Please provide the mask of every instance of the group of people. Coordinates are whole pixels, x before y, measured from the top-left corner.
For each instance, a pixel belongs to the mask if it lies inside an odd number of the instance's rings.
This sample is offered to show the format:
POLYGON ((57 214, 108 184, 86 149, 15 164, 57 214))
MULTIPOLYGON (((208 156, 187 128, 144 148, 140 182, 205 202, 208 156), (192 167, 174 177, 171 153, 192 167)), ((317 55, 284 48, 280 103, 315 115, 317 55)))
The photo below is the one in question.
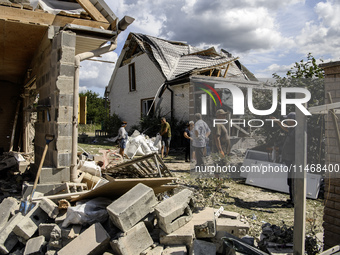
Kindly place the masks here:
MULTIPOLYGON (((189 163, 191 156, 196 158, 196 165, 201 166, 205 166, 204 157, 207 152, 207 147, 209 144, 209 137, 212 133, 213 143, 215 151, 218 152, 221 158, 225 158, 230 152, 230 141, 228 131, 224 124, 218 124, 211 130, 207 124, 202 118, 201 113, 195 113, 195 122, 191 121, 188 123, 187 127, 184 132, 184 136, 186 140, 186 144, 185 161, 189 163), (190 155, 190 146, 194 147, 193 154, 194 155, 190 155)), ((216 119, 225 119, 228 112, 226 112, 222 109, 218 109, 216 113, 216 119)))

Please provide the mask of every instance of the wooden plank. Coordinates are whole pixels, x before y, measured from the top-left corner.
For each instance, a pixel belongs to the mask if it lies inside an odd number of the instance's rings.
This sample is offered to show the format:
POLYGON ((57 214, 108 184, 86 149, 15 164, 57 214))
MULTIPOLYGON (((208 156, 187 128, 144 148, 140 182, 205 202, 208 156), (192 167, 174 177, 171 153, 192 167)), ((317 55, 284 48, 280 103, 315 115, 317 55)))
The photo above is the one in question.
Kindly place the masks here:
POLYGON ((85 9, 90 16, 96 21, 103 22, 108 22, 108 21, 94 6, 89 0, 77 0, 77 2, 81 5, 83 9, 85 9))
POLYGON ((70 17, 51 14, 49 13, 33 11, 24 9, 20 9, 3 6, 0 6, 0 15, 1 19, 8 20, 17 20, 23 23, 32 23, 44 25, 53 25, 62 27, 68 24, 72 24, 86 26, 94 28, 99 28, 103 27, 104 29, 108 29, 110 25, 107 21, 103 22, 100 22, 92 20, 87 20, 74 18, 70 17))
POLYGON ((338 103, 334 103, 318 106, 316 106, 308 108, 308 111, 313 114, 317 114, 324 111, 331 110, 336 108, 340 108, 340 102, 336 102, 338 103))
POLYGON ((76 201, 84 199, 99 197, 106 197, 112 199, 117 199, 139 183, 143 183, 143 184, 152 188, 157 191, 157 188, 161 187, 162 185, 167 184, 178 178, 168 177, 166 178, 146 178, 124 179, 116 179, 84 194, 72 200, 72 201, 76 201))

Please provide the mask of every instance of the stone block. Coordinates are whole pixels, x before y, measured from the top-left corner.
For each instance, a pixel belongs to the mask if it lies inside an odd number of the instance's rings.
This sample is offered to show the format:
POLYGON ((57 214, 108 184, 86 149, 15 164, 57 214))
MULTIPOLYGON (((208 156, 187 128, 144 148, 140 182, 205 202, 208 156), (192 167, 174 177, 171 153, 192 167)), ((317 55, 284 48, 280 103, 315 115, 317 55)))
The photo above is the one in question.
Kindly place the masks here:
POLYGON ((41 174, 39 180, 40 183, 49 184, 55 183, 66 182, 70 181, 70 169, 69 167, 61 168, 53 168, 43 167, 41 171, 41 174))
MULTIPOLYGON (((224 210, 224 212, 223 210, 218 218, 223 218, 238 219, 239 221, 240 217, 240 214, 236 212, 228 211, 224 210)), ((219 210, 215 209, 214 211, 215 213, 219 210)))
POLYGON ((186 245, 189 250, 191 248, 193 243, 193 239, 195 238, 194 227, 192 222, 190 222, 173 232, 169 234, 165 234, 167 233, 161 231, 160 236, 160 243, 164 245, 186 245))
POLYGON ((139 183, 127 192, 122 196, 109 205, 107 208, 108 213, 111 220, 114 225, 124 232, 128 231, 131 228, 138 222, 151 212, 153 211, 153 207, 157 204, 157 200, 154 193, 153 189, 141 183, 139 183))
MULTIPOLYGON (((60 183, 55 183, 47 184, 43 183, 45 184, 37 184, 35 192, 39 192, 43 194, 44 194, 48 193, 62 185, 64 184, 60 183)), ((26 182, 24 182, 22 186, 22 195, 23 199, 26 199, 32 192, 33 186, 34 185, 26 182)))
POLYGON ((0 231, 0 254, 8 254, 14 247, 17 244, 18 240, 17 236, 13 233, 12 232, 16 225, 21 222, 24 218, 24 216, 19 212, 8 221, 5 225, 0 231))
POLYGON ((145 250, 153 244, 153 240, 148 232, 146 227, 144 223, 140 222, 125 233, 121 233, 118 237, 110 242, 112 248, 115 253, 120 255, 124 255, 139 254, 145 250))
POLYGON ((51 200, 47 198, 43 198, 40 202, 40 206, 50 218, 54 219, 58 216, 59 212, 58 206, 51 200))
POLYGON ((142 252, 140 255, 162 255, 163 253, 164 247, 160 245, 156 245, 158 246, 152 247, 142 252))
POLYGON ((165 233, 169 234, 178 229, 184 225, 192 219, 192 208, 194 207, 193 196, 193 192, 187 189, 185 189, 180 192, 169 198, 163 201, 155 207, 155 211, 157 216, 159 226, 165 233))
POLYGON ((200 240, 196 240, 198 239, 194 240, 193 248, 193 252, 192 255, 203 255, 212 254, 216 254, 216 247, 213 243, 200 240))
POLYGON ((13 232, 18 236, 20 241, 24 242, 31 238, 38 229, 39 224, 43 223, 48 219, 48 215, 37 205, 36 204, 21 221, 14 227, 13 232))
POLYGON ((71 242, 62 248, 58 253, 58 255, 65 255, 74 254, 80 255, 85 254, 83 255, 90 254, 102 254, 108 246, 110 237, 100 223, 95 223, 88 228, 76 238, 71 242))
POLYGON ((182 245, 177 245, 175 246, 169 246, 165 248, 167 249, 164 249, 162 255, 188 255, 186 246, 182 245))
POLYGON ((44 236, 37 236, 39 237, 32 238, 27 241, 24 252, 24 255, 28 255, 43 254, 43 247, 45 243, 45 240, 44 236))
POLYGON ((214 208, 207 207, 198 211, 198 212, 193 214, 192 222, 194 226, 194 229, 196 238, 210 238, 215 236, 216 232, 216 225, 214 212, 214 208))
POLYGON ((8 221, 11 214, 11 213, 14 214, 15 210, 18 210, 19 208, 19 204, 17 200, 15 198, 9 197, 10 198, 6 198, 1 202, 0 207, 0 229, 5 226, 8 221))
POLYGON ((55 223, 58 224, 62 224, 63 222, 66 218, 67 214, 67 210, 63 209, 65 210, 59 210, 59 213, 55 220, 55 223))
POLYGON ((50 236, 52 231, 57 225, 58 224, 50 223, 43 223, 39 225, 38 230, 39 236, 44 236, 45 240, 48 241, 50 240, 50 236))
POLYGON ((250 227, 248 223, 247 222, 243 222, 239 220, 230 219, 226 218, 218 218, 216 221, 216 229, 217 231, 226 232, 231 234, 235 236, 240 238, 244 236, 248 233, 250 227))

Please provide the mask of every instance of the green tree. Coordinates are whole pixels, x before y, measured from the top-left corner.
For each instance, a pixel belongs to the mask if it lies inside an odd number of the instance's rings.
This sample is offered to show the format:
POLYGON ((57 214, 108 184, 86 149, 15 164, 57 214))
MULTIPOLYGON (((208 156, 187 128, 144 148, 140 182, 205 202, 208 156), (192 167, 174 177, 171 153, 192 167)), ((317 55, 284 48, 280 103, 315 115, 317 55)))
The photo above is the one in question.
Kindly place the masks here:
POLYGON ((97 123, 97 124, 101 123, 107 118, 108 114, 108 109, 105 108, 105 101, 106 100, 101 97, 99 97, 99 94, 94 92, 90 90, 87 91, 79 93, 79 96, 86 96, 87 98, 87 123, 89 124, 93 123, 91 124, 97 123))
MULTIPOLYGON (((319 67, 315 58, 309 53, 306 61, 302 60, 300 62, 296 62, 293 68, 287 72, 285 77, 281 77, 276 74, 272 74, 275 81, 273 84, 269 84, 267 85, 277 87, 279 91, 283 87, 303 87, 308 89, 311 94, 311 99, 308 103, 308 107, 324 104, 324 71, 319 67)), ((324 148, 323 144, 324 138, 324 120, 323 115, 312 115, 307 118, 307 132, 308 156, 307 161, 310 163, 324 163, 324 148)), ((266 143, 272 145, 280 145, 278 137, 281 137, 281 143, 284 137, 282 134, 282 130, 276 125, 273 129, 269 124, 258 130, 258 132, 266 137, 266 143)), ((272 95, 271 91, 263 91, 259 93, 254 93, 254 104, 257 109, 270 109, 272 102, 272 95)), ((281 105, 280 98, 278 98, 278 104, 277 109, 273 116, 280 120, 280 114, 281 105)), ((295 111, 294 106, 287 106, 287 113, 295 111)), ((287 97, 295 95, 287 95, 287 97)), ((269 117, 267 115, 264 119, 269 117)))

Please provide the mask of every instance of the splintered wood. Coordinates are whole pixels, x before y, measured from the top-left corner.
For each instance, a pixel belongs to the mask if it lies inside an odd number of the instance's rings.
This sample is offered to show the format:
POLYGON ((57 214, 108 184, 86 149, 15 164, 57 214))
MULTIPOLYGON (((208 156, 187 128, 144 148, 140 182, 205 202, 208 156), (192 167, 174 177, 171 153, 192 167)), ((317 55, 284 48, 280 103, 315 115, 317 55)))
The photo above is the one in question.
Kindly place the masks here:
POLYGON ((144 156, 137 159, 131 160, 106 169, 106 175, 115 178, 145 178, 168 177, 172 177, 171 173, 167 167, 157 153, 144 156))

